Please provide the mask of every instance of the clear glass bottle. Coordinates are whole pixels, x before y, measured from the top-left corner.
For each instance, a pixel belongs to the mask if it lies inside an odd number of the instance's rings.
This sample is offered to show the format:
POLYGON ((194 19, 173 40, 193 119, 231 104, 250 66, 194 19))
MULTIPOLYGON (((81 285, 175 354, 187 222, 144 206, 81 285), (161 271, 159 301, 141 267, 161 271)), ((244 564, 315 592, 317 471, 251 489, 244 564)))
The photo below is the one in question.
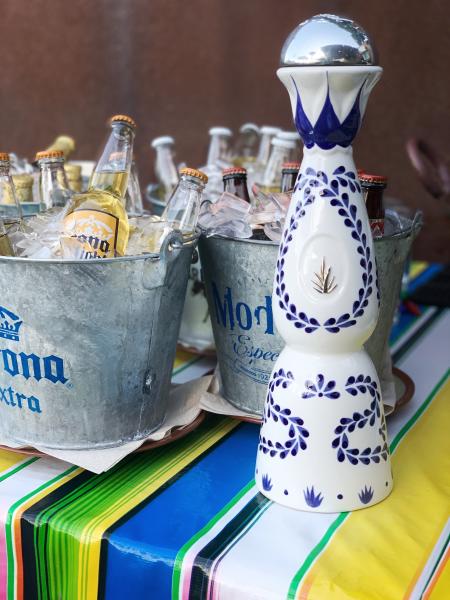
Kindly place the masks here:
POLYGON ((187 167, 180 170, 180 180, 168 202, 161 219, 165 221, 174 229, 176 229, 187 235, 193 233, 196 227, 202 199, 202 193, 209 178, 201 171, 187 167))
POLYGON ((72 192, 69 187, 67 176, 64 167, 64 155, 62 151, 42 151, 37 153, 35 159, 39 166, 40 172, 39 190, 41 210, 49 210, 53 208, 66 206, 72 196, 72 192))
POLYGON ((135 160, 133 159, 131 167, 125 199, 125 205, 128 216, 138 216, 143 214, 144 210, 137 168, 135 160))
POLYGON ((233 161, 235 164, 246 168, 256 161, 256 156, 258 149, 260 134, 258 126, 253 123, 245 123, 240 128, 234 151, 234 157, 233 161))
POLYGON ((283 163, 292 161, 297 146, 295 141, 287 139, 280 139, 279 137, 275 137, 271 142, 272 150, 262 177, 261 190, 266 193, 275 192, 279 192, 281 181, 281 173, 283 163))
POLYGON ((64 234, 69 237, 76 237, 83 245, 82 259, 109 258, 117 255, 124 256, 127 245, 129 234, 129 225, 124 203, 124 197, 127 188, 133 153, 133 144, 136 125, 130 117, 123 115, 116 115, 110 120, 111 132, 105 146, 102 154, 92 174, 87 192, 73 195, 71 206, 64 220, 64 234))
POLYGON ((207 157, 207 166, 217 165, 221 168, 225 168, 231 164, 231 152, 230 145, 232 132, 229 128, 216 126, 209 129, 210 140, 207 157))
POLYGON ((275 136, 279 139, 287 140, 291 141, 295 143, 295 148, 291 151, 290 161, 295 162, 299 162, 301 158, 302 148, 302 144, 301 139, 297 131, 281 131, 275 136))
POLYGON ((155 170, 155 174, 159 184, 159 196, 160 200, 167 201, 170 196, 177 185, 179 180, 179 176, 174 159, 174 138, 167 136, 163 136, 153 139, 151 145, 156 153, 155 170))
POLYGON ((258 165, 265 167, 269 159, 270 154, 271 150, 271 143, 273 138, 281 131, 279 127, 269 126, 266 125, 261 127, 260 132, 260 138, 259 147, 257 155, 257 161, 258 165))
POLYGON ((0 217, 3 221, 7 234, 13 233, 22 227, 22 220, 23 216, 21 207, 10 172, 10 162, 8 153, 0 153, 0 217))

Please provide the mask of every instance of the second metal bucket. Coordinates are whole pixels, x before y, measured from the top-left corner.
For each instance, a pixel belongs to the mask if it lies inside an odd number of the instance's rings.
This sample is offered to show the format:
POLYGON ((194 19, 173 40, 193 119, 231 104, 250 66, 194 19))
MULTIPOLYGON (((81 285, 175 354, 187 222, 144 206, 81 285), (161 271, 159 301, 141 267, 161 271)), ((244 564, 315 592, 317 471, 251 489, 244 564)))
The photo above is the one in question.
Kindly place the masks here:
POLYGON ((160 426, 165 416, 175 350, 192 254, 196 239, 184 243, 180 233, 171 233, 164 242, 160 254, 87 261, 38 260, 0 257, 0 437, 27 445, 69 449, 85 449, 115 446, 131 440, 143 439, 160 426))
MULTIPOLYGON (((283 347, 283 342, 276 331, 272 314, 272 292, 274 275, 278 252, 278 242, 201 236, 199 244, 222 384, 222 393, 229 402, 242 410, 257 415, 262 415, 267 385, 275 362, 283 347)), ((396 215, 396 232, 375 241, 375 246, 381 302, 379 322, 365 346, 380 374, 384 355, 399 297, 403 269, 413 240, 421 223, 396 215)))

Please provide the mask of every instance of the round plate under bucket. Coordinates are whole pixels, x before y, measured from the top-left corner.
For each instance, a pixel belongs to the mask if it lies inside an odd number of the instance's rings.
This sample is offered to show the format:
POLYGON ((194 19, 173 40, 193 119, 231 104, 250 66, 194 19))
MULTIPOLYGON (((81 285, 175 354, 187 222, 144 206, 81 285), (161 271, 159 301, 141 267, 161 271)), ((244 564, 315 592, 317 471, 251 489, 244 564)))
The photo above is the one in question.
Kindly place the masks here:
MULTIPOLYGON (((160 440, 153 441, 149 440, 145 442, 132 453, 142 453, 178 440, 184 437, 193 431, 202 423, 205 418, 205 412, 202 410, 196 418, 196 419, 186 426, 176 427, 166 434, 166 436, 160 440)), ((48 456, 46 453, 30 447, 16 448, 0 445, 0 449, 31 456, 42 457, 48 456)))
MULTIPOLYGON (((409 375, 397 367, 393 367, 392 371, 394 378, 394 382, 397 399, 397 402, 394 409, 388 414, 386 414, 386 418, 388 418, 397 412, 399 408, 400 408, 407 404, 413 397, 415 390, 415 386, 414 382, 409 375)), ((234 416, 234 418, 247 422, 258 424, 261 424, 261 419, 257 417, 252 417, 248 416, 242 417, 238 416, 234 416)))

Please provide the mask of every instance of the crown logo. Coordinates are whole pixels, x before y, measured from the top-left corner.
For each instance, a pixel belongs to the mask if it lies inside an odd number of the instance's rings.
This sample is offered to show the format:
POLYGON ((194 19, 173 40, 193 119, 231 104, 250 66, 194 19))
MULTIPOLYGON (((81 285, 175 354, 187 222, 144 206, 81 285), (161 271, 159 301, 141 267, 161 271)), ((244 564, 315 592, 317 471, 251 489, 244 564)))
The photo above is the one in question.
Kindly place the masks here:
POLYGON ((0 307, 0 338, 16 341, 20 340, 19 339, 19 330, 23 322, 17 315, 12 312, 1 306, 0 307))
POLYGON ((310 148, 316 145, 325 150, 329 150, 337 146, 346 147, 350 146, 359 129, 361 119, 360 106, 360 97, 365 81, 360 88, 352 107, 341 124, 337 115, 331 102, 328 81, 327 84, 327 94, 324 105, 318 118, 314 126, 312 124, 304 111, 298 88, 294 80, 292 79, 297 92, 297 101, 295 119, 295 125, 306 147, 310 148))

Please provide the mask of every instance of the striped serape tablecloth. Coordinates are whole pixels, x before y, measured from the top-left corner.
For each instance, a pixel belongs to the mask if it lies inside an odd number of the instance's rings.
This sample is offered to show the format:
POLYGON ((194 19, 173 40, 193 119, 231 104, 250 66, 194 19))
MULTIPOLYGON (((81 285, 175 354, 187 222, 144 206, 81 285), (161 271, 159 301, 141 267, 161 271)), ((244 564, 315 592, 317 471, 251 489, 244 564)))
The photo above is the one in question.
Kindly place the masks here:
MULTIPOLYGON (((421 316, 403 316, 393 329, 392 344, 395 363, 413 377, 417 389, 412 401, 388 419, 395 486, 390 498, 374 507, 352 513, 318 514, 294 511, 272 503, 256 492, 253 475, 259 427, 211 414, 197 430, 174 444, 130 456, 109 471, 98 476, 53 458, 30 458, 8 451, 0 450, 0 598, 67 600, 94 599, 164 600, 169 598, 238 600, 295 598, 308 599, 399 600, 405 598, 450 599, 449 533, 450 451, 450 310, 423 306, 421 316)), ((199 375, 211 367, 211 360, 180 355, 175 366, 175 379, 180 382, 199 375)), ((434 269, 418 263, 413 265, 414 287, 434 269)))

